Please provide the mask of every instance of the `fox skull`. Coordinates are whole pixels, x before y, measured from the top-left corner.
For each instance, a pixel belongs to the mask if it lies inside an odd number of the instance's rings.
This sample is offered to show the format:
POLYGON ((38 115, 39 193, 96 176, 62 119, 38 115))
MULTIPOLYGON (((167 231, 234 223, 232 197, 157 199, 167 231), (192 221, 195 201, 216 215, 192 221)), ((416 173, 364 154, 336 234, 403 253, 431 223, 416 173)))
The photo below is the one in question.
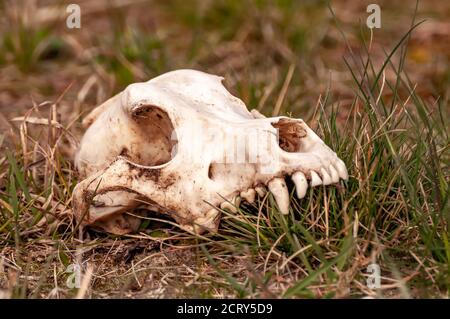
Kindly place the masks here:
POLYGON ((273 194, 281 213, 289 214, 289 195, 285 180, 289 176, 295 184, 297 197, 304 198, 308 187, 338 183, 340 179, 347 179, 347 169, 343 162, 302 120, 285 117, 275 117, 267 118, 255 111, 249 112, 243 102, 229 93, 222 84, 222 77, 191 70, 178 70, 161 75, 147 82, 133 84, 95 109, 84 121, 88 128, 82 139, 74 162, 82 180, 76 187, 73 194, 74 212, 77 219, 84 224, 97 226, 114 233, 122 234, 135 230, 138 224, 137 217, 124 213, 140 207, 171 216, 184 229, 198 233, 208 230, 216 231, 219 226, 221 209, 235 210, 242 199, 251 203, 259 196, 264 196, 267 189, 273 194))

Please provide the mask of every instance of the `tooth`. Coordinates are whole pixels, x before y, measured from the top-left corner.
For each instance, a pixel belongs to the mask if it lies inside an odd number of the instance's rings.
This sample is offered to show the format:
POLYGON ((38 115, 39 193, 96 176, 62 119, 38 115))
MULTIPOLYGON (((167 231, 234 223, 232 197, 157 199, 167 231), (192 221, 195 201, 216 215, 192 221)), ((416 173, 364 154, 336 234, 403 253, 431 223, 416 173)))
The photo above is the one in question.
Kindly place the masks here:
POLYGON ((231 212, 234 213, 238 212, 237 211, 237 207, 239 207, 241 201, 240 197, 236 196, 230 201, 223 201, 225 202, 221 203, 220 208, 224 210, 227 209, 231 212))
POLYGON ((332 184, 332 179, 329 174, 326 170, 327 169, 321 168, 321 172, 323 185, 328 185, 332 184))
POLYGON ((268 188, 275 198, 276 201, 279 209, 281 213, 285 215, 289 213, 289 195, 287 187, 285 182, 283 178, 273 178, 268 184, 268 188))
POLYGON ((331 178, 333 183, 338 183, 339 181, 339 175, 335 167, 331 164, 330 163, 329 170, 331 174, 331 178))
POLYGON ((211 209, 211 210, 207 212, 205 216, 198 219, 196 221, 193 226, 193 228, 194 232, 198 234, 199 233, 203 231, 201 230, 207 230, 214 233, 217 232, 218 224, 215 223, 215 219, 219 216, 220 212, 216 209, 211 209))
POLYGON ((260 186, 256 187, 255 188, 256 193, 257 191, 258 196, 263 197, 264 197, 266 193, 266 189, 264 187, 260 186))
POLYGON ((347 169, 345 164, 342 160, 338 159, 338 161, 336 163, 336 167, 339 175, 341 179, 346 180, 348 179, 348 174, 347 169))
POLYGON ((301 199, 305 197, 308 185, 305 175, 301 172, 295 172, 291 177, 296 187, 296 193, 298 198, 301 199))
POLYGON ((232 204, 229 202, 226 201, 224 202, 220 205, 220 208, 223 210, 228 210, 233 213, 236 213, 237 211, 236 207, 232 204))
POLYGON ((206 213, 205 217, 205 220, 214 220, 220 212, 216 209, 214 208, 210 210, 206 213))
MULTIPOLYGON (((217 218, 220 213, 218 210, 213 208, 206 213, 205 216, 198 218, 195 222, 193 226, 194 227, 194 231, 197 233, 203 228, 210 226, 214 226, 214 220, 217 218)), ((206 228, 211 231, 215 231, 216 230, 212 229, 206 228)))
POLYGON ((253 189, 249 189, 246 191, 242 191, 240 194, 241 197, 245 199, 248 203, 253 203, 255 201, 256 191, 253 189))
POLYGON ((311 181, 310 183, 311 187, 316 187, 314 186, 322 185, 322 181, 321 179, 315 171, 311 171, 311 181))

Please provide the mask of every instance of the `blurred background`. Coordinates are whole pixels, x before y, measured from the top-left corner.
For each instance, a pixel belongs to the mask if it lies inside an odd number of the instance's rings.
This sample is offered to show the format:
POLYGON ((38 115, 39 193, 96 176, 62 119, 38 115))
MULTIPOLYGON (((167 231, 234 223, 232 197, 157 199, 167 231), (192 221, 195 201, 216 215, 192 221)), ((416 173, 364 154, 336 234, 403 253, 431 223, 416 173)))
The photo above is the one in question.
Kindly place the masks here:
MULTIPOLYGON (((0 129, 5 130, 8 125, 5 121, 29 108, 33 104, 56 100, 63 95, 58 106, 59 119, 66 124, 133 82, 144 81, 164 72, 180 68, 193 68, 225 76, 227 89, 242 99, 250 108, 257 108, 268 115, 278 102, 281 113, 307 116, 318 102, 320 96, 334 96, 339 103, 339 117, 345 118, 347 106, 352 102, 353 94, 351 74, 343 59, 351 53, 357 56, 368 46, 375 66, 380 67, 390 50, 412 26, 417 1, 376 1, 381 7, 381 29, 373 29, 372 43, 366 43, 371 34, 365 23, 369 15, 366 11, 367 5, 375 1, 332 1, 261 0, 226 1, 220 0, 177 0, 161 1, 139 0, 118 0, 76 1, 81 10, 81 28, 69 29, 66 25, 67 5, 74 1, 2 0, 0 5, 0 129), (280 91, 285 82, 289 89, 280 97, 280 91)), ((416 91, 425 99, 448 98, 450 78, 449 62, 450 52, 450 2, 435 0, 419 1, 415 21, 427 20, 412 32, 405 65, 412 82, 417 84, 416 91)), ((395 78, 395 73, 387 71, 385 76, 395 78)))

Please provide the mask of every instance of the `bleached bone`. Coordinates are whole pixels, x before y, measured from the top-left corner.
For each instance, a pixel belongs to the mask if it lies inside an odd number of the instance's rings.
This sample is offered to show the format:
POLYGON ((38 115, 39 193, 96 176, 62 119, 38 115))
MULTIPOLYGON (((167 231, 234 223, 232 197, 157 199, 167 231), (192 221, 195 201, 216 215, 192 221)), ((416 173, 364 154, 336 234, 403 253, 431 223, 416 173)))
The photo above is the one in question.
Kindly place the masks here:
POLYGON ((86 125, 90 125, 82 139, 75 160, 76 166, 82 179, 73 192, 74 211, 76 218, 84 224, 98 226, 115 233, 125 233, 135 230, 138 224, 137 218, 125 213, 141 207, 171 216, 184 229, 198 233, 208 230, 216 231, 220 221, 220 210, 225 209, 235 212, 242 199, 253 203, 257 195, 264 196, 267 188, 272 192, 282 214, 289 213, 289 195, 284 178, 292 177, 299 199, 305 196, 309 181, 311 186, 335 183, 348 177, 346 166, 328 146, 301 120, 281 116, 268 118, 255 111, 249 112, 243 102, 229 93, 221 83, 221 77, 192 70, 178 70, 161 75, 147 82, 129 85, 126 89, 95 109, 85 120, 86 125))

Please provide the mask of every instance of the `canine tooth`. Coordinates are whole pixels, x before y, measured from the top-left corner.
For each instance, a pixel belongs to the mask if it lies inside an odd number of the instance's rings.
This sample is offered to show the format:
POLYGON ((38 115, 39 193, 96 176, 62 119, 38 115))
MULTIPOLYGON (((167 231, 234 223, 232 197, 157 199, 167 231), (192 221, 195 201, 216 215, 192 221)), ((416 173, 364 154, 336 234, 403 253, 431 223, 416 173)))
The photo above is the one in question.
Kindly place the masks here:
POLYGON ((242 191, 240 194, 241 197, 245 199, 248 203, 253 203, 255 200, 256 195, 256 191, 253 189, 249 189, 246 191, 242 191))
POLYGON ((215 219, 220 212, 217 209, 213 208, 211 209, 207 212, 205 216, 205 220, 215 219))
POLYGON ((331 177, 325 168, 321 168, 322 181, 323 185, 328 185, 332 184, 332 179, 331 177))
POLYGON ((285 182, 283 178, 274 178, 268 183, 268 187, 271 193, 273 194, 276 201, 279 209, 281 213, 285 215, 289 213, 289 193, 285 182))
POLYGON ((316 187, 314 186, 322 185, 322 181, 318 174, 314 171, 311 171, 311 181, 310 183, 311 187, 316 187))
POLYGON ((308 185, 305 175, 301 172, 295 172, 291 177, 296 187, 296 193, 298 198, 301 199, 305 197, 308 185))
POLYGON ((339 175, 341 179, 346 180, 348 179, 348 172, 345 163, 341 160, 339 159, 336 163, 336 167, 339 175))
POLYGON ((339 175, 335 167, 331 164, 330 163, 329 170, 331 174, 331 178, 333 183, 338 183, 339 181, 339 175))
POLYGON ((241 201, 240 197, 236 196, 230 201, 223 201, 225 202, 221 203, 220 208, 224 210, 227 209, 231 212, 234 213, 238 212, 237 211, 237 207, 239 207, 241 201))
POLYGON ((255 187, 255 190, 258 195, 258 196, 263 197, 264 197, 266 193, 267 193, 265 188, 261 186, 257 186, 259 187, 255 187))

